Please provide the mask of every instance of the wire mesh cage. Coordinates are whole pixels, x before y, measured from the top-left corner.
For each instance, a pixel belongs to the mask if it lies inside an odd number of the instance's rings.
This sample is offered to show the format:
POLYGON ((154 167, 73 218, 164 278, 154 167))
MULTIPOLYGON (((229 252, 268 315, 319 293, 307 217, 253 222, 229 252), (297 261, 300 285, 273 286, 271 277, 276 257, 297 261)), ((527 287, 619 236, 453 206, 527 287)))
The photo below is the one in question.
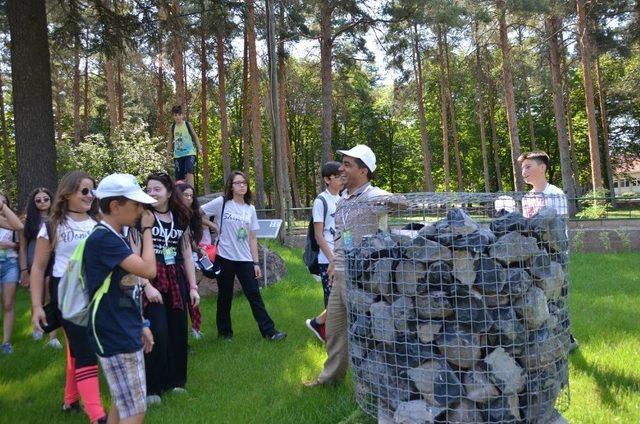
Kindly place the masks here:
POLYGON ((363 410, 381 422, 400 423, 486 423, 545 423, 568 404, 568 353, 571 344, 568 313, 568 238, 566 224, 566 199, 562 196, 542 196, 519 193, 501 194, 432 193, 395 196, 393 201, 383 198, 341 204, 337 213, 351 216, 344 229, 361 236, 344 251, 351 367, 354 371, 357 401, 363 410), (375 230, 366 217, 375 215, 384 228, 375 230), (367 228, 358 230, 361 221, 367 228))

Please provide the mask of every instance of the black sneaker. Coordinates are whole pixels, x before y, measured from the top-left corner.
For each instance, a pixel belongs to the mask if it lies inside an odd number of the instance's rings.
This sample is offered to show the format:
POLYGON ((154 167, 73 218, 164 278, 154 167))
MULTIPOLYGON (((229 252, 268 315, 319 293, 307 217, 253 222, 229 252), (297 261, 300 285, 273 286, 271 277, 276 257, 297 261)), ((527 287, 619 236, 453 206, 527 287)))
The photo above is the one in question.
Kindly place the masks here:
POLYGON ((108 418, 109 417, 105 416, 101 418, 97 421, 95 422, 98 424, 107 424, 108 420, 108 418))
POLYGON ((569 353, 573 353, 574 351, 578 349, 578 342, 573 335, 574 334, 570 334, 570 340, 569 349, 569 353))
POLYGON ((306 321, 306 325, 309 329, 320 341, 324 343, 326 341, 323 335, 323 326, 316 321, 314 317, 313 319, 307 319, 306 321))
POLYGON ((63 413, 80 413, 81 409, 79 401, 76 401, 69 405, 63 403, 61 408, 63 413))
POLYGON ((265 336, 265 338, 269 341, 278 341, 282 340, 287 337, 286 333, 277 331, 271 335, 269 336, 265 336))

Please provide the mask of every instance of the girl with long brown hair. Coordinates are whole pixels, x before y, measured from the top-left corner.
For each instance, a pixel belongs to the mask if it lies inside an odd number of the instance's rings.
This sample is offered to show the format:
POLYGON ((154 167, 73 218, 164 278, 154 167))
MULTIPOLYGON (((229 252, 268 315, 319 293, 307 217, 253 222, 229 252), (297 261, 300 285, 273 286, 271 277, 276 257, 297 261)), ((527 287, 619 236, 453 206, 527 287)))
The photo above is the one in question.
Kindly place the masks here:
POLYGON ((276 330, 275 325, 266 310, 259 288, 258 280, 262 275, 258 259, 258 248, 256 232, 259 228, 255 207, 251 204, 252 198, 246 175, 239 171, 233 171, 226 181, 224 195, 201 206, 206 216, 214 216, 219 228, 219 237, 217 259, 221 264, 221 273, 218 279, 217 315, 216 320, 219 337, 231 340, 233 336, 231 321, 231 310, 234 280, 237 275, 246 298, 249 302, 255 320, 263 337, 271 341, 277 341, 285 338, 286 334, 276 330))
MULTIPOLYGON (((55 196, 49 221, 42 224, 38 234, 30 278, 32 309, 32 323, 35 331, 43 331, 43 326, 49 325, 42 303, 45 274, 54 251, 54 259, 49 287, 51 304, 55 306, 58 302, 58 285, 65 272, 69 259, 80 241, 87 238, 97 223, 98 205, 94 195, 95 181, 90 175, 83 171, 72 171, 62 178, 55 196)), ((65 394, 62 408, 64 412, 80 411, 80 398, 91 423, 106 422, 106 415, 101 403, 98 375, 97 357, 90 346, 86 327, 82 327, 63 319, 57 310, 56 315, 60 319, 67 341, 67 360, 65 394)))

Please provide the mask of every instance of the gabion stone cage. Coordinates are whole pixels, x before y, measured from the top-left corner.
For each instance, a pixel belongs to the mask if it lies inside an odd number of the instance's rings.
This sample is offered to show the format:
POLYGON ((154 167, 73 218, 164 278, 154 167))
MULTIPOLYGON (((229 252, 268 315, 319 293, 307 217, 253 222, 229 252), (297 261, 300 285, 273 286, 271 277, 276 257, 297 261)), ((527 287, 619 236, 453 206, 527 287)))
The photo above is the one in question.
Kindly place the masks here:
MULTIPOLYGON (((398 423, 547 423, 556 415, 556 407, 568 405, 568 353, 570 345, 568 310, 568 240, 565 216, 566 200, 562 197, 539 197, 521 193, 503 194, 407 194, 399 204, 383 207, 384 199, 346 204, 340 214, 351 215, 349 208, 359 208, 352 216, 365 213, 386 215, 387 228, 367 234, 345 253, 345 274, 348 300, 350 357, 355 380, 357 401, 364 411, 383 422, 398 423)), ((358 223, 349 223, 356 234, 358 223)))

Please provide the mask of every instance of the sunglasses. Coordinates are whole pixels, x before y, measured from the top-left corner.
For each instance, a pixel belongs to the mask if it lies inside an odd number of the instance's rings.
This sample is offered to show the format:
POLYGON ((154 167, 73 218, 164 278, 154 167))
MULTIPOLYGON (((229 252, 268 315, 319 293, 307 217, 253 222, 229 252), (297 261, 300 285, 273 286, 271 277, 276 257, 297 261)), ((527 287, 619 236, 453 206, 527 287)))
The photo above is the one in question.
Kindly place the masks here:
POLYGON ((89 194, 92 194, 93 196, 92 190, 86 187, 81 190, 80 191, 81 195, 85 196, 89 194))
POLYGON ((50 202, 50 198, 36 198, 35 201, 36 204, 45 203, 46 203, 50 202))

